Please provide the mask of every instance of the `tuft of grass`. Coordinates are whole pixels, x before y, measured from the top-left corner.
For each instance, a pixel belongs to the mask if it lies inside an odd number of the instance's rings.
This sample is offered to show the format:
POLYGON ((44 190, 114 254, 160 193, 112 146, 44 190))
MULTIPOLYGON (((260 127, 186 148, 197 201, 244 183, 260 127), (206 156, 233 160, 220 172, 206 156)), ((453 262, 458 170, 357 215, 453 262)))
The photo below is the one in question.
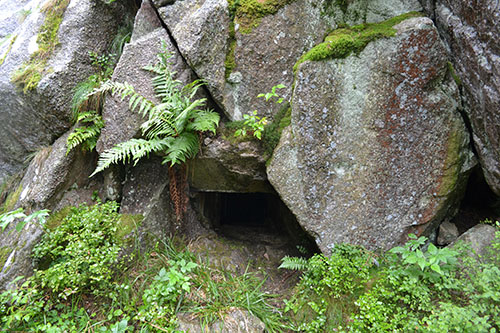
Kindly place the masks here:
MULTIPOLYGON (((0 66, 3 64, 7 56, 10 52, 15 41, 16 41, 17 37, 17 35, 13 35, 15 36, 9 36, 9 39, 6 40, 9 40, 10 38, 9 46, 8 46, 6 51, 0 59, 0 66)), ((0 44, 1 45, 4 42, 0 43, 0 44)))
POLYGON ((46 70, 47 61, 52 55, 55 49, 59 44, 57 36, 60 24, 62 21, 63 15, 70 1, 71 0, 51 0, 45 4, 42 10, 46 15, 45 20, 39 31, 37 38, 38 50, 31 54, 30 59, 14 72, 11 81, 17 85, 25 93, 36 88, 46 70))
POLYGON ((345 58, 353 53, 358 54, 371 42, 378 39, 392 37, 397 33, 393 26, 409 18, 422 16, 422 14, 417 12, 410 12, 392 18, 379 23, 367 23, 349 27, 344 27, 333 31, 325 38, 324 42, 317 45, 300 57, 293 68, 294 74, 302 62, 309 61, 317 61, 329 59, 334 59, 345 58))

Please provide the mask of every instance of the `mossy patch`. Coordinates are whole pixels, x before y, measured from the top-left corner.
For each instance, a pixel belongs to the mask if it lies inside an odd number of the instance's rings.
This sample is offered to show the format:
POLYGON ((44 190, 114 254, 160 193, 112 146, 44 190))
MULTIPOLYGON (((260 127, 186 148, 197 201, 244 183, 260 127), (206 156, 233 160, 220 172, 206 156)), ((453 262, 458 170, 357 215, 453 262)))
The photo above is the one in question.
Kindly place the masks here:
POLYGON ((66 206, 60 210, 51 214, 47 220, 45 224, 45 227, 49 230, 54 230, 61 225, 64 220, 72 211, 72 206, 66 206))
POLYGON ((22 185, 19 185, 14 192, 10 193, 7 197, 1 209, 0 210, 1 213, 5 213, 13 210, 19 198, 22 191, 23 190, 22 185))
POLYGON ((0 248, 0 271, 2 270, 9 256, 12 252, 13 250, 10 248, 5 246, 0 248))
POLYGON ((138 215, 126 214, 120 214, 117 231, 116 230, 116 235, 117 239, 123 241, 121 242, 126 242, 126 237, 139 227, 144 219, 143 215, 137 214, 138 215))
POLYGON ((244 124, 245 120, 240 120, 236 121, 229 121, 224 123, 223 126, 220 126, 220 132, 223 139, 228 141, 232 144, 237 144, 241 142, 250 141, 258 141, 258 139, 253 136, 248 129, 244 124), (236 131, 243 128, 247 128, 247 136, 235 136, 236 131))
POLYGON ((263 143, 265 151, 265 155, 264 158, 268 161, 270 161, 273 153, 280 140, 283 129, 290 125, 291 121, 291 106, 289 103, 285 103, 280 109, 278 113, 275 115, 274 120, 266 125, 263 134, 263 143))
POLYGON ((371 23, 342 28, 335 30, 326 37, 324 42, 314 47, 302 56, 293 67, 294 72, 296 72, 300 64, 306 61, 316 61, 339 58, 345 58, 353 53, 358 54, 371 42, 378 39, 392 37, 397 33, 393 26, 409 18, 414 17, 422 16, 422 14, 417 12, 411 12, 400 15, 379 23, 371 23))
POLYGON ((46 15, 45 20, 39 31, 37 38, 38 50, 31 55, 29 60, 14 72, 11 81, 17 85, 25 93, 36 88, 46 70, 47 61, 52 55, 59 42, 57 36, 60 24, 62 21, 63 15, 70 1, 71 0, 51 0, 41 9, 46 15))
POLYGON ((11 36, 10 39, 9 46, 8 46, 6 51, 0 59, 0 67, 3 64, 7 56, 10 52, 15 41, 16 41, 17 37, 17 35, 13 35, 15 36, 11 36))
POLYGON ((457 75, 452 63, 448 61, 447 63, 448 69, 448 71, 451 76, 454 80, 458 87, 459 85, 459 88, 462 84, 462 82, 459 76, 457 75))
POLYGON ((239 31, 244 34, 250 33, 253 28, 257 27, 260 23, 260 21, 263 17, 274 14, 280 9, 286 5, 293 2, 295 0, 228 0, 229 8, 231 16, 234 18, 234 22, 240 25, 239 31))
POLYGON ((229 28, 228 47, 226 54, 225 65, 225 75, 226 81, 236 66, 235 57, 236 40, 234 22, 232 21, 231 20, 229 28))

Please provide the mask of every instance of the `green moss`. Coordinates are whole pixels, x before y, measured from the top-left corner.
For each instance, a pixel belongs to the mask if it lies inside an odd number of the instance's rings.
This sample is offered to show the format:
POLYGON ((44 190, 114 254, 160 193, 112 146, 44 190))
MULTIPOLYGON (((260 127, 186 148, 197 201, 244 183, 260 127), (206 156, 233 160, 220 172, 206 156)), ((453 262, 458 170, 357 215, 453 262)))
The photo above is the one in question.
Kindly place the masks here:
POLYGON ((278 144, 282 133, 283 129, 290 125, 291 121, 291 106, 289 103, 285 103, 276 115, 273 121, 266 125, 265 129, 263 133, 263 139, 262 139, 265 151, 265 157, 267 161, 270 161, 274 150, 278 144))
POLYGON ((125 242, 126 237, 133 231, 138 228, 144 219, 143 215, 121 214, 119 219, 118 226, 116 233, 117 239, 125 242))
POLYGON ((70 0, 52 0, 46 4, 42 10, 46 15, 44 23, 40 28, 37 38, 38 50, 31 55, 28 61, 15 71, 11 79, 25 93, 36 88, 46 70, 46 66, 48 60, 59 43, 57 36, 60 24, 62 21, 63 15, 70 0))
POLYGON ((226 55, 225 64, 225 75, 226 81, 236 66, 235 57, 235 52, 236 42, 235 33, 234 22, 230 22, 228 43, 228 47, 226 55))
POLYGON ((400 15, 379 23, 362 24, 356 26, 338 29, 329 34, 326 38, 324 42, 314 47, 302 56, 293 67, 295 73, 299 65, 306 61, 317 61, 338 58, 345 58, 353 53, 357 54, 361 52, 370 42, 380 38, 386 38, 395 36, 396 32, 393 26, 409 18, 420 16, 423 14, 416 12, 412 12, 400 15))
POLYGON ((50 230, 53 230, 60 226, 65 218, 72 212, 72 206, 67 206, 56 212, 52 213, 45 223, 45 227, 50 230))
POLYGON ((7 56, 10 52, 12 48, 12 46, 17 38, 17 35, 14 35, 14 36, 10 38, 10 42, 8 47, 6 51, 2 57, 0 59, 0 66, 2 65, 5 60, 7 56))
POLYGON ((244 124, 245 120, 240 120, 236 121, 232 121, 226 122, 221 126, 219 127, 221 136, 223 139, 228 141, 232 144, 237 144, 241 142, 250 141, 257 141, 259 140, 252 135, 246 135, 245 137, 241 136, 235 137, 234 134, 239 129, 247 128, 244 124))
POLYGON ((10 193, 7 197, 0 211, 3 213, 8 212, 13 210, 18 200, 23 189, 21 185, 19 185, 14 192, 10 193))
POLYGON ((452 63, 448 61, 447 63, 448 67, 448 71, 458 86, 461 86, 462 84, 462 82, 459 76, 457 75, 452 63))
POLYGON ((240 33, 249 33, 260 24, 260 21, 263 17, 274 14, 281 8, 295 0, 228 0, 229 8, 231 16, 234 18, 234 22, 240 24, 240 33))
POLYGON ((0 248, 0 271, 2 270, 9 256, 12 252, 12 248, 11 250, 10 248, 5 246, 0 248))

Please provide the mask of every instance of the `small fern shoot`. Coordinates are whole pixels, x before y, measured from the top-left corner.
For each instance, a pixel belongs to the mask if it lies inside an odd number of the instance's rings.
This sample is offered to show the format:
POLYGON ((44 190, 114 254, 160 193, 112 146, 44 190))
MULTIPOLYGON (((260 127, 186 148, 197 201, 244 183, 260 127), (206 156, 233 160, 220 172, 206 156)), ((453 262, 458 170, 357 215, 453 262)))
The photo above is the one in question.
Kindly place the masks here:
POLYGON ((104 127, 104 123, 101 116, 95 111, 89 111, 78 114, 77 123, 84 124, 86 125, 78 127, 72 132, 68 135, 66 146, 67 144, 67 149, 66 154, 68 154, 71 150, 80 145, 82 145, 83 150, 92 151, 95 147, 102 128, 104 127))
POLYGON ((281 259, 282 262, 279 268, 294 270, 305 270, 308 268, 309 264, 308 260, 304 258, 300 257, 294 257, 286 256, 281 259))

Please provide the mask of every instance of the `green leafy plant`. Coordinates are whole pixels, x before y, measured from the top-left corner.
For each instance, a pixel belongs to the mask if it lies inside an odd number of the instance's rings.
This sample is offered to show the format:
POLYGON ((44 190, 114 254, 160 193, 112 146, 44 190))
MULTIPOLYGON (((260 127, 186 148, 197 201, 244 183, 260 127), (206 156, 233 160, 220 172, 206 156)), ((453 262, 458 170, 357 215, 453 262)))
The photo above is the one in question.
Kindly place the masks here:
POLYGON ((295 329, 299 331, 310 332, 328 331, 342 323, 342 314, 348 309, 340 307, 335 308, 336 304, 342 304, 345 299, 351 300, 352 296, 361 292, 370 277, 370 269, 373 263, 371 253, 359 247, 343 244, 339 244, 333 249, 330 258, 317 253, 308 259, 293 257, 283 257, 280 268, 302 270, 303 274, 294 294, 286 303, 285 311, 291 311, 296 321, 295 329))
POLYGON ((104 101, 104 94, 92 94, 92 92, 100 86, 102 82, 109 79, 112 75, 116 57, 112 54, 106 55, 99 55, 94 52, 89 52, 89 56, 92 64, 96 70, 95 74, 91 75, 84 81, 79 83, 75 88, 72 103, 72 110, 77 126, 74 131, 70 133, 67 139, 67 154, 79 145, 86 151, 92 151, 96 145, 104 124, 101 114, 104 101))
MULTIPOLYGON (((252 133, 254 137, 260 140, 262 139, 262 135, 268 122, 266 117, 259 117, 256 109, 251 115, 247 114, 243 115, 244 121, 241 127, 235 131, 234 136, 237 137, 246 137, 248 132, 252 133)), ((259 98, 264 98, 267 102, 274 97, 277 98, 276 103, 280 105, 283 101, 283 98, 279 96, 276 92, 277 88, 278 89, 286 88, 283 84, 279 84, 272 87, 272 91, 268 93, 263 93, 256 96, 259 98)))
POLYGON ((0 227, 3 231, 13 222, 17 220, 21 220, 16 224, 16 229, 19 233, 23 229, 26 224, 29 223, 35 222, 42 227, 43 227, 49 214, 49 210, 42 210, 36 211, 29 215, 26 215, 23 208, 19 208, 16 210, 0 214, 0 227))

